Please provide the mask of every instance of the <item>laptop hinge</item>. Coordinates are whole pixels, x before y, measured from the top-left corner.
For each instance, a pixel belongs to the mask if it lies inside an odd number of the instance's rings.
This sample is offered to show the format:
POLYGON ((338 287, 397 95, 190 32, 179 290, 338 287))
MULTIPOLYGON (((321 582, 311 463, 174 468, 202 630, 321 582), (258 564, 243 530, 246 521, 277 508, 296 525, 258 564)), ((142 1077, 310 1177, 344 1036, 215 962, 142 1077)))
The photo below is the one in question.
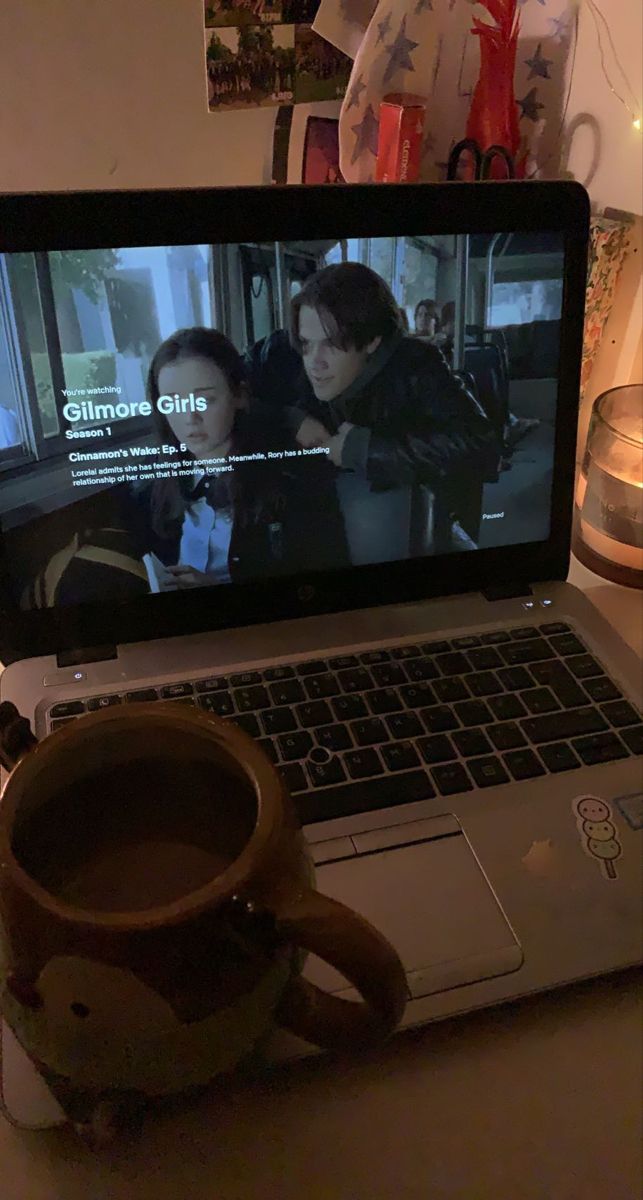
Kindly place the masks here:
POLYGON ((106 645, 68 650, 57 653, 57 664, 60 668, 80 665, 86 663, 105 661, 116 658, 118 654, 117 647, 113 645, 106 645))
POLYGON ((489 587, 482 591, 484 598, 491 602, 534 595, 530 584, 508 584, 489 587))

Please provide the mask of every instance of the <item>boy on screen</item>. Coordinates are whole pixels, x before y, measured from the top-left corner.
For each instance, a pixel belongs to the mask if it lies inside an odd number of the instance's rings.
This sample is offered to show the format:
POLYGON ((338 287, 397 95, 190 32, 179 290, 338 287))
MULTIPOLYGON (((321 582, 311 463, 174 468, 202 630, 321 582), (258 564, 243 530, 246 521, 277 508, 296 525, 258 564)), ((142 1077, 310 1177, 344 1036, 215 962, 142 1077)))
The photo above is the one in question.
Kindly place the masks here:
MULTIPOLYGON (((293 380, 293 358, 279 334, 274 335, 274 352, 282 360, 284 393, 297 399, 289 411, 290 426, 298 444, 304 448, 325 447, 338 472, 337 486, 353 564, 393 561, 439 550, 462 548, 451 543, 450 530, 459 506, 473 486, 480 488, 497 450, 493 429, 480 408, 435 347, 406 333, 401 311, 384 279, 364 264, 353 262, 328 266, 310 276, 292 300, 290 338, 304 368, 293 380), (432 544, 436 500, 448 526, 445 545, 432 544)), ((263 351, 260 360, 274 377, 276 364, 263 351)), ((258 379, 258 396, 269 398, 258 379)))

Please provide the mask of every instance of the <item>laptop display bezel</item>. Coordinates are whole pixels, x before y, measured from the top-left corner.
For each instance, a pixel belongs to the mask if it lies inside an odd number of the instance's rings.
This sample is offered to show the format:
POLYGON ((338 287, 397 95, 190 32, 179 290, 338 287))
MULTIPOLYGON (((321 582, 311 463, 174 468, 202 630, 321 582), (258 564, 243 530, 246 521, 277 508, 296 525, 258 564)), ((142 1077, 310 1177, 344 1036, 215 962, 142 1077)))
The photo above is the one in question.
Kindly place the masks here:
POLYGON ((564 579, 568 572, 589 227, 589 199, 578 183, 535 181, 401 185, 296 186, 208 189, 13 195, 0 196, 0 252, 239 242, 469 233, 559 231, 564 235, 565 258, 550 536, 544 541, 341 570, 149 596, 119 605, 83 605, 28 611, 20 610, 11 595, 8 565, 0 535, 0 658, 6 663, 22 657, 199 632, 495 588, 510 589, 543 580, 564 579))

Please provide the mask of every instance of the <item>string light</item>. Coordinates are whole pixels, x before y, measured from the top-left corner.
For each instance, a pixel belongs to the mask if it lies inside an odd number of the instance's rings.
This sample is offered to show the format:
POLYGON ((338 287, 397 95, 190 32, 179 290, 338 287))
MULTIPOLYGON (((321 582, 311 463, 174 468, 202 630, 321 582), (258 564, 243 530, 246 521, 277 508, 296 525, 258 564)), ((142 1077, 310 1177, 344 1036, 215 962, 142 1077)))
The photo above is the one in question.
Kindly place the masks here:
POLYGON ((609 88, 615 97, 623 106, 629 114, 632 120, 632 126, 637 132, 641 132, 643 128, 640 106, 619 59, 607 20, 595 0, 585 0, 593 19, 596 30, 602 71, 609 88), (616 89, 610 77, 606 65, 600 20, 608 39, 615 65, 636 107, 633 109, 628 102, 616 89))

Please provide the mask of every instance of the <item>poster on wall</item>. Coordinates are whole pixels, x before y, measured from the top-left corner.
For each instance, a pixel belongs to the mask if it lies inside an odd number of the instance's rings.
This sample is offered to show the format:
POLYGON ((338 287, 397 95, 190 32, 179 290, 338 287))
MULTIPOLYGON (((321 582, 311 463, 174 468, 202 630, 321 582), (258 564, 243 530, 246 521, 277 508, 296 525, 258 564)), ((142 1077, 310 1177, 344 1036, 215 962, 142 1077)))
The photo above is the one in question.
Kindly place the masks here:
POLYGON ((221 113, 229 110, 311 103, 343 99, 352 65, 348 56, 311 29, 320 0, 205 0, 205 61, 209 112, 221 113))

